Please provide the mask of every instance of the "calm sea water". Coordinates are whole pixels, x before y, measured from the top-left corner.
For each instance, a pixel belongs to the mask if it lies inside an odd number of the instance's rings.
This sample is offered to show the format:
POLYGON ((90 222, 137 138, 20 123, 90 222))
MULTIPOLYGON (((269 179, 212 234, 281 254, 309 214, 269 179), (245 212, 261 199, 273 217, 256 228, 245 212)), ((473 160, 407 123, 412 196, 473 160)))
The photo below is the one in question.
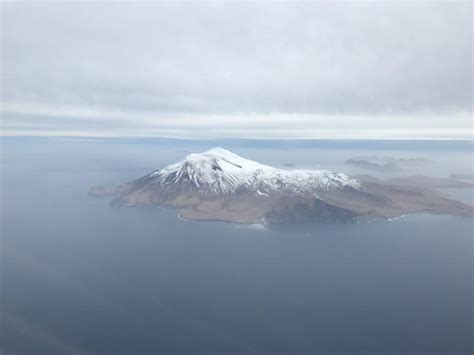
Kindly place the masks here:
MULTIPOLYGON (((153 169, 183 158, 187 151, 202 151, 217 144, 249 158, 273 165, 293 164, 297 167, 317 167, 352 173, 368 173, 345 165, 344 160, 356 155, 373 154, 406 157, 430 157, 438 162, 424 174, 443 177, 453 173, 472 173, 472 144, 464 142, 328 142, 228 141, 211 142, 150 140, 2 139, 1 228, 2 354, 249 354, 473 354, 472 291, 473 220, 443 216, 412 215, 393 221, 353 224, 320 223, 274 226, 270 228, 223 223, 182 221, 172 212, 156 208, 110 208, 107 201, 88 197, 87 192, 91 185, 120 183, 143 175, 153 169)), ((452 195, 472 204, 472 191, 452 190, 452 195)))

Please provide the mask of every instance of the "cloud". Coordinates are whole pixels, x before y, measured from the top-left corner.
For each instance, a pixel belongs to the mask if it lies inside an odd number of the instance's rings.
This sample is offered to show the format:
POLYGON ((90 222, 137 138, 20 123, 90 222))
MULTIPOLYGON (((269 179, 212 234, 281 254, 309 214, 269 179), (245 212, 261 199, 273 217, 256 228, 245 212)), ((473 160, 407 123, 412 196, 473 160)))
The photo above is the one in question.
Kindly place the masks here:
POLYGON ((51 134, 55 131, 80 135, 160 135, 209 137, 213 136, 276 137, 386 137, 470 137, 472 133, 471 117, 472 107, 472 15, 470 3, 431 3, 427 2, 399 3, 266 3, 133 3, 129 2, 37 3, 2 3, 2 106, 3 134, 51 134))

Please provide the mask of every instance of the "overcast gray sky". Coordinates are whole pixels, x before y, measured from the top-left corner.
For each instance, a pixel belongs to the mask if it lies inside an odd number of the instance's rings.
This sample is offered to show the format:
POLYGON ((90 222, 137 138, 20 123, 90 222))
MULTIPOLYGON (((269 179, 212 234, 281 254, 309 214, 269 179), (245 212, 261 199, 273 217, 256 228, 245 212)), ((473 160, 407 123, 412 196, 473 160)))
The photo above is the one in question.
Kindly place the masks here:
POLYGON ((156 136, 198 138, 223 137, 301 138, 472 138, 472 3, 409 2, 389 3, 271 2, 251 3, 133 3, 129 2, 35 3, 2 3, 2 135, 129 136, 156 136))

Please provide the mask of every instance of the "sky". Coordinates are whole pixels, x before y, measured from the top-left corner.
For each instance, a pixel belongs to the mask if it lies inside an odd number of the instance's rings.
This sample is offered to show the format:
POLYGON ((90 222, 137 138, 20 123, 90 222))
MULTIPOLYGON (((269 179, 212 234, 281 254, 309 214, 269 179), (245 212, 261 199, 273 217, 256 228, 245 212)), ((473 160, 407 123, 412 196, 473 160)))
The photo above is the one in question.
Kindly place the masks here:
POLYGON ((468 2, 318 2, 206 2, 1 2, 1 135, 7 136, 150 137, 221 138, 440 139, 472 139, 472 4, 468 2))

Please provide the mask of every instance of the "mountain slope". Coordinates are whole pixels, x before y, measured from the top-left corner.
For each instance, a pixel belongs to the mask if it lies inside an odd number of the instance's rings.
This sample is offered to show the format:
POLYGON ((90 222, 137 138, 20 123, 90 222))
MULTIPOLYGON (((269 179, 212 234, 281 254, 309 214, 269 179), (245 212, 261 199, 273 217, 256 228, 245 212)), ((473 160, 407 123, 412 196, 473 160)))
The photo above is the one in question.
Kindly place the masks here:
POLYGON ((360 181, 343 174, 320 170, 282 170, 247 159, 221 148, 214 148, 202 153, 188 155, 183 161, 152 172, 137 180, 121 185, 114 189, 97 187, 90 190, 93 195, 113 195, 112 204, 118 206, 157 205, 178 210, 181 216, 190 219, 213 219, 245 223, 295 221, 316 219, 331 220, 343 220, 365 217, 392 217, 407 213, 423 212, 428 213, 444 213, 467 216, 472 215, 472 207, 449 199, 434 190, 430 190, 419 187, 396 185, 373 181, 360 181))
POLYGON ((231 194, 236 192, 240 189, 252 189, 263 194, 271 190, 280 190, 284 189, 298 193, 306 192, 313 189, 327 189, 338 188, 348 185, 356 187, 358 182, 343 174, 338 174, 320 170, 281 170, 246 159, 222 148, 214 148, 200 154, 189 154, 184 161, 155 171, 144 177, 149 183, 158 184, 166 188, 191 189, 200 195, 217 194, 231 194))

